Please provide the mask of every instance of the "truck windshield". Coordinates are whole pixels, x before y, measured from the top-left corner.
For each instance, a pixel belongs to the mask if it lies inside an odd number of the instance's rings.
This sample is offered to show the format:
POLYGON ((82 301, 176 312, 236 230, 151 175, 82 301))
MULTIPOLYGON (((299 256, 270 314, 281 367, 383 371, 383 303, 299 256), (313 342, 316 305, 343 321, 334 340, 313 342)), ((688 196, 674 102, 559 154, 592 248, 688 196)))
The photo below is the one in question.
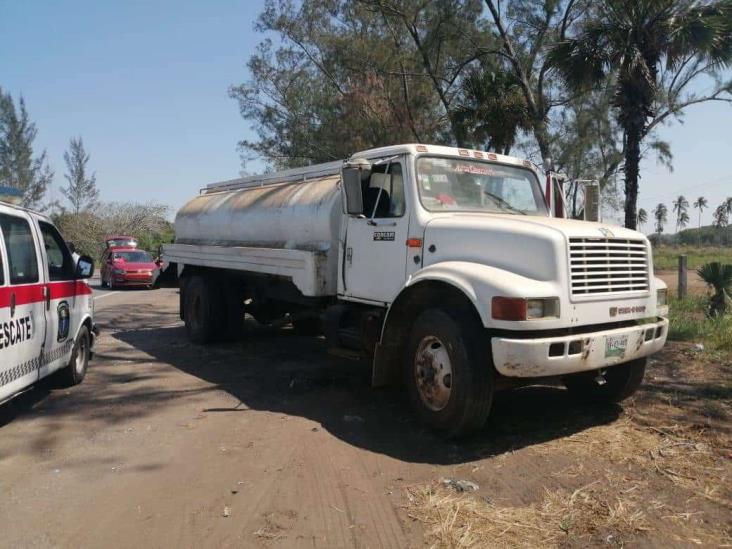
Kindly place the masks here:
POLYGON ((420 157, 417 162, 417 175, 420 198, 423 205, 428 211, 475 211, 530 215, 548 215, 538 180, 530 170, 499 164, 476 161, 467 159, 443 157, 420 157))

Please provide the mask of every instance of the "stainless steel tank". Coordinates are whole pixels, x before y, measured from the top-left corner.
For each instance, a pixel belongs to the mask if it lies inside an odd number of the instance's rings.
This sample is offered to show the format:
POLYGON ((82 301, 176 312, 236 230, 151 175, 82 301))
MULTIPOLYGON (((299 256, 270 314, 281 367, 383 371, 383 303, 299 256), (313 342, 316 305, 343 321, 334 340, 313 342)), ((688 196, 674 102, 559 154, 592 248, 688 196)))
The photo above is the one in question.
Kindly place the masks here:
POLYGON ((342 215, 342 200, 340 192, 340 177, 336 175, 305 181, 259 186, 249 186, 239 189, 201 194, 190 201, 177 213, 175 221, 176 243, 187 244, 295 249, 336 253, 342 215))

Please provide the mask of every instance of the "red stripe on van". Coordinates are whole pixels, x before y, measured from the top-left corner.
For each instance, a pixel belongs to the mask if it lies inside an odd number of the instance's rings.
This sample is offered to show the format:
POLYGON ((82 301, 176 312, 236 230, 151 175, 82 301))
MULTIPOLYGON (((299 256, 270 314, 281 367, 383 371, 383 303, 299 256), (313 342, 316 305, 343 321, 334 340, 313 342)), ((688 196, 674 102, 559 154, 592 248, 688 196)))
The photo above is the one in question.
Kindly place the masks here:
MULTIPOLYGON (((9 307, 11 295, 15 294, 15 305, 20 306, 44 301, 43 289, 46 284, 31 284, 27 285, 0 288, 0 308, 9 307)), ((46 285, 50 288, 51 296, 51 300, 55 300, 70 297, 82 295, 88 295, 92 293, 91 289, 85 282, 79 281, 65 281, 61 282, 51 282, 46 285)))

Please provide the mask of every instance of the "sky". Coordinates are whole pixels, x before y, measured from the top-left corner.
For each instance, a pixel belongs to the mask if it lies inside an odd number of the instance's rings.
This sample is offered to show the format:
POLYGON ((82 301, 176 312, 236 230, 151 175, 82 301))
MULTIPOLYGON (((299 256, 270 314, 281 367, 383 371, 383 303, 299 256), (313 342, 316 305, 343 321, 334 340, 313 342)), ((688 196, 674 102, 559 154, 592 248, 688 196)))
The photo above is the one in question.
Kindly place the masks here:
MULTIPOLYGON (((60 199, 59 186, 65 182, 63 154, 71 137, 80 135, 91 158, 89 165, 95 172, 103 201, 160 202, 171 206, 171 214, 208 183, 237 177, 242 168, 237 142, 252 135, 249 123, 241 118, 236 101, 228 96, 228 87, 247 81, 246 61, 264 36, 255 32, 254 23, 264 0, 188 2, 167 0, 114 2, 37 0, 31 1, 0 0, 0 87, 17 98, 21 93, 38 128, 37 149, 45 149, 56 175, 52 193, 60 199)), ((703 214, 702 223, 711 223, 711 212, 726 196, 732 196, 732 109, 721 102, 690 107, 684 121, 661 129, 659 136, 671 143, 674 160, 673 173, 649 158, 642 163, 639 206, 650 212, 661 201, 671 210, 671 201, 681 192, 691 202, 702 193, 712 206, 703 214)), ((260 162, 249 163, 246 170, 254 172, 265 168, 260 162)), ((697 222, 696 211, 691 213, 693 225, 697 222)), ((673 215, 666 231, 673 229, 673 215)))

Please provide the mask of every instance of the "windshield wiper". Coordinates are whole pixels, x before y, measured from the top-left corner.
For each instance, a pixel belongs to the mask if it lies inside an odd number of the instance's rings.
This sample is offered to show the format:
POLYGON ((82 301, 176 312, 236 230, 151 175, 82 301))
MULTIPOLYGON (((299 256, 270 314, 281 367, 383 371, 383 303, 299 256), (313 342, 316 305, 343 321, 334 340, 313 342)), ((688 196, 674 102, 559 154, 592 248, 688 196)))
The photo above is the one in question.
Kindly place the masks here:
POLYGON ((504 199, 496 195, 484 190, 483 193, 496 202, 500 206, 502 206, 510 210, 518 213, 523 215, 527 215, 526 211, 519 209, 514 207, 504 199))

